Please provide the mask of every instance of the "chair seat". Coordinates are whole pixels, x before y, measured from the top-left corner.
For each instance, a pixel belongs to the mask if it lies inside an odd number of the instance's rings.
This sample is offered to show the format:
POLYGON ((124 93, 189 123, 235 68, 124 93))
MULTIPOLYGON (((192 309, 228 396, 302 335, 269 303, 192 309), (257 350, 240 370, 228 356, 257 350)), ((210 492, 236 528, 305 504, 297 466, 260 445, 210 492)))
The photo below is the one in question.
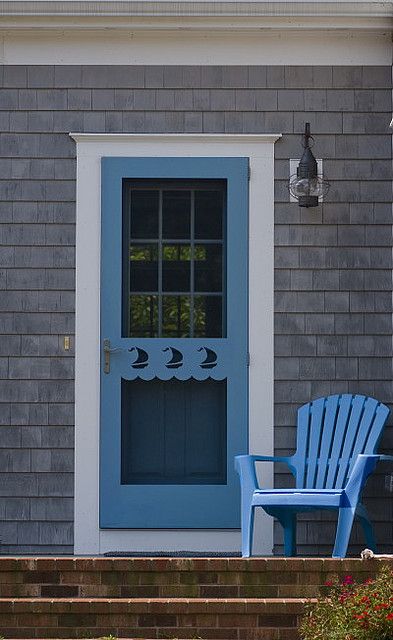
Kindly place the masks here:
POLYGON ((340 489, 303 489, 295 488, 293 489, 279 489, 255 490, 253 494, 252 503, 253 506, 282 507, 310 507, 323 508, 336 507, 340 506, 344 495, 344 490, 340 489))

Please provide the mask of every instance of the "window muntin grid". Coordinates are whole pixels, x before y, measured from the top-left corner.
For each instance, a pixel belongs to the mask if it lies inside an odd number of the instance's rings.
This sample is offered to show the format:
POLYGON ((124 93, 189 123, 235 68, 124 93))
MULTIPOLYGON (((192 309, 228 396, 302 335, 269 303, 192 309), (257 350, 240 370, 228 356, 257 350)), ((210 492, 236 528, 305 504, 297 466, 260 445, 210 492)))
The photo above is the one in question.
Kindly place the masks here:
POLYGON ((206 337, 224 337, 226 333, 225 294, 225 232, 226 180, 146 180, 124 180, 123 201, 123 336, 144 338, 165 337, 179 338, 206 337))

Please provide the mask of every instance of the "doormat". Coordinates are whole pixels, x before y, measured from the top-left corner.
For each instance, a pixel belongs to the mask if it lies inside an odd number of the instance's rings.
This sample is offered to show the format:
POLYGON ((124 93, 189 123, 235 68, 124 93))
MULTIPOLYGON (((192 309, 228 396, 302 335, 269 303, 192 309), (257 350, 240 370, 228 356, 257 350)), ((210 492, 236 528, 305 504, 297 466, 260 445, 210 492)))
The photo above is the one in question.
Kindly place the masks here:
POLYGON ((142 551, 129 552, 117 551, 104 553, 104 557, 168 557, 189 558, 193 557, 197 558, 234 557, 241 557, 241 552, 222 552, 212 551, 208 552, 190 551, 150 551, 140 552, 142 551))

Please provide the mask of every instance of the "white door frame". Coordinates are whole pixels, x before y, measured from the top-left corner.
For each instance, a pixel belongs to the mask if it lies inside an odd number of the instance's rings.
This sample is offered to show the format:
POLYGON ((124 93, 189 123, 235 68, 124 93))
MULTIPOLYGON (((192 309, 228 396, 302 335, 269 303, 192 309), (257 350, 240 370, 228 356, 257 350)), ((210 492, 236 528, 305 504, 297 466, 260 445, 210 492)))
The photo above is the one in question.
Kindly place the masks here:
MULTIPOLYGON (((109 134, 71 133, 77 144, 76 286, 75 465, 75 554, 100 554, 111 551, 165 551, 183 550, 206 551, 238 551, 240 547, 240 530, 104 530, 99 528, 99 428, 100 384, 100 297, 101 157, 175 156, 180 157, 248 157, 250 162, 249 223, 249 338, 250 358, 249 381, 249 452, 273 454, 273 292, 274 162, 274 144, 281 134, 242 135, 210 134, 109 134)), ((271 555, 273 546, 273 520, 263 514, 258 514, 256 525, 255 552, 262 555, 271 555)), ((263 484, 272 486, 273 468, 269 463, 263 470, 263 484)))

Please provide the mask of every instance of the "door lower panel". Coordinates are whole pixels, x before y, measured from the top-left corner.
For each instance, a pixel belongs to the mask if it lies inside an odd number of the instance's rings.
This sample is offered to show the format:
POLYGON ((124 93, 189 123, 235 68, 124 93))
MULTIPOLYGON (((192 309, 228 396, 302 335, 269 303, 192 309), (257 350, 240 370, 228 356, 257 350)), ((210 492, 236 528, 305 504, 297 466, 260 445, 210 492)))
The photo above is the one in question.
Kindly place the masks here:
POLYGON ((121 484, 225 484, 227 479, 226 381, 198 381, 194 380, 182 381, 175 380, 163 381, 157 379, 150 381, 137 380, 131 381, 123 379, 121 383, 122 407, 122 471, 121 484))

